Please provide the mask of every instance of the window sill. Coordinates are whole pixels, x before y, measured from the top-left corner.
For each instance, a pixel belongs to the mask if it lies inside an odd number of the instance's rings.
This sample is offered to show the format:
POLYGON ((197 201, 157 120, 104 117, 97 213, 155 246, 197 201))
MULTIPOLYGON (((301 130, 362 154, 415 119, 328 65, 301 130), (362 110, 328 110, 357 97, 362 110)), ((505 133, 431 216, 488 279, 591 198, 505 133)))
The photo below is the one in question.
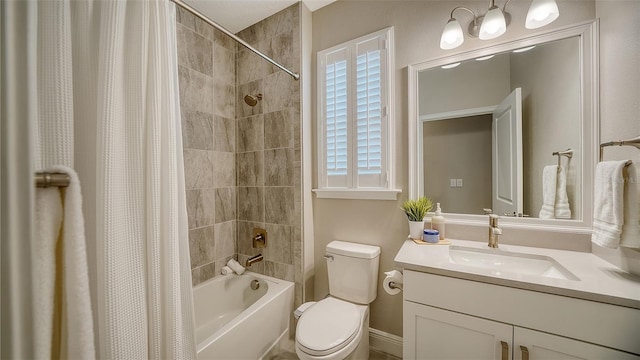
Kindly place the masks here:
POLYGON ((397 200, 397 195, 403 191, 399 189, 383 189, 379 190, 367 189, 312 189, 318 199, 341 199, 364 200, 397 200))

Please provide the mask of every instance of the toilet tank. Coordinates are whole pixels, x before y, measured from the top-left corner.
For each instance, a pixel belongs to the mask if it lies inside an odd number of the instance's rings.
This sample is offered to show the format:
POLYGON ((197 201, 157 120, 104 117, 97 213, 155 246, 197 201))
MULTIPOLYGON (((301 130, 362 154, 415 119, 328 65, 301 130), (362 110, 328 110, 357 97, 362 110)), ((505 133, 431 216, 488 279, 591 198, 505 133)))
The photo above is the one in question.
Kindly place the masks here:
POLYGON ((380 248, 375 246, 339 241, 333 241, 326 246, 326 253, 330 294, 335 297, 348 301, 360 304, 369 304, 377 297, 377 286, 379 262, 380 248))

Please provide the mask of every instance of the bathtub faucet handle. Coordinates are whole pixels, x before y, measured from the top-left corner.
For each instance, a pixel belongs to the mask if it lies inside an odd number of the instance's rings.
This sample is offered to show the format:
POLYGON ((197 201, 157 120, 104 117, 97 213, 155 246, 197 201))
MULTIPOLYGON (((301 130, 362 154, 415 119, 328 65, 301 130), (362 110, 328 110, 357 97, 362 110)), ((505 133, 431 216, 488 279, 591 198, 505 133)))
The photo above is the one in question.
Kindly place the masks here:
POLYGON ((262 248, 266 247, 267 239, 267 233, 265 229, 258 228, 254 228, 253 230, 253 234, 252 243, 253 248, 262 248))

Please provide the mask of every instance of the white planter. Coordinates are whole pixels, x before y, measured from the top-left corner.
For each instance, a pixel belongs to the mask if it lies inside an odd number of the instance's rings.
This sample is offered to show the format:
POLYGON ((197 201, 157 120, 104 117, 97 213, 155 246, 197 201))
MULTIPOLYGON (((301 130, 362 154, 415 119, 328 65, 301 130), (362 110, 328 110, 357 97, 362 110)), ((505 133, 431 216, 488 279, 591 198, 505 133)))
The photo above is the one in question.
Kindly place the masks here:
POLYGON ((414 239, 422 239, 424 226, 424 221, 409 221, 410 237, 414 239))

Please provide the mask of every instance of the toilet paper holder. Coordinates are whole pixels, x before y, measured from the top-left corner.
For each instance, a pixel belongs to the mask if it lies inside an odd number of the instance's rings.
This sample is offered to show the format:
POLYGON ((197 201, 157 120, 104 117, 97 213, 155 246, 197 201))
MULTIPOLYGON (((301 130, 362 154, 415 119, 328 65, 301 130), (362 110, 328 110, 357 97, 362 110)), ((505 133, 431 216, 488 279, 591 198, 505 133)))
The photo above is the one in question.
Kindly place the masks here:
POLYGON ((392 282, 389 282, 389 287, 392 289, 398 289, 403 290, 403 288, 402 284, 399 284, 394 281, 390 281, 392 282))

